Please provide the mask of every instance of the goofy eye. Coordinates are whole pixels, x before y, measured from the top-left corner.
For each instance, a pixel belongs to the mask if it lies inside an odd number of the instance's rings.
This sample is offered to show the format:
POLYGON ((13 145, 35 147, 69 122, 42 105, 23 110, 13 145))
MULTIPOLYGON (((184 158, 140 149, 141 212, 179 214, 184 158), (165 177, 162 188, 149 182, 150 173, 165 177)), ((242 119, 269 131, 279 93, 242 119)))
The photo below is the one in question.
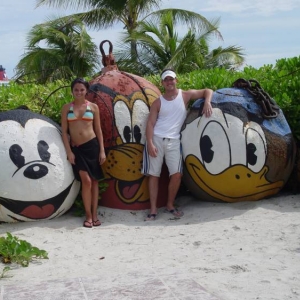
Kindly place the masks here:
POLYGON ((252 170, 254 172, 258 172, 262 169, 265 164, 266 156, 266 147, 265 142, 263 138, 259 132, 251 128, 247 130, 246 135, 246 142, 247 160, 247 164, 248 168, 252 170))
POLYGON ((230 147, 229 143, 228 138, 224 129, 219 123, 212 121, 207 124, 202 133, 200 140, 200 149, 201 159, 204 165, 208 172, 212 174, 218 174, 222 172, 230 166, 231 162, 230 147))
POLYGON ((46 142, 42 140, 43 141, 39 141, 37 145, 38 152, 40 157, 41 157, 42 161, 44 161, 49 162, 51 155, 48 151, 49 147, 47 143, 46 142))
POLYGON ((132 110, 132 126, 134 130, 134 142, 138 143, 145 144, 146 138, 146 126, 149 113, 149 108, 144 101, 140 100, 136 100, 134 103, 132 110))
POLYGON ((141 138, 142 136, 140 127, 137 125, 135 125, 134 128, 134 138, 136 142, 136 143, 140 143, 141 142, 141 138))
POLYGON ((123 135, 126 143, 129 143, 131 139, 131 128, 129 126, 125 126, 123 131, 123 135))
POLYGON ((19 168, 20 168, 25 165, 25 160, 24 156, 21 155, 23 151, 23 149, 17 144, 13 144, 9 149, 9 154, 10 158, 15 165, 19 168))
POLYGON ((114 106, 114 112, 116 125, 119 133, 122 139, 123 143, 128 143, 132 141, 132 132, 131 115, 129 110, 126 104, 122 101, 117 101, 114 106))

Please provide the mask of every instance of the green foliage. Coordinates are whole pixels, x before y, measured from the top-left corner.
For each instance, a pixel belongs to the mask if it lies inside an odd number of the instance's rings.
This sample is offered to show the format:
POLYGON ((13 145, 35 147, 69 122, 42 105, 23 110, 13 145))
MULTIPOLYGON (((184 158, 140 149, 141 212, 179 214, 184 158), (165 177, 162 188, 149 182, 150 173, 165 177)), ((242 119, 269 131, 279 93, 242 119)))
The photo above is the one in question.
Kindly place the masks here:
POLYGON ((27 84, 19 84, 13 81, 10 82, 9 86, 0 86, 0 112, 15 109, 20 106, 23 105, 27 106, 30 110, 34 112, 43 114, 49 117, 58 123, 60 123, 60 114, 62 106, 66 103, 70 102, 72 98, 69 81, 58 80, 55 82, 46 84, 46 85, 35 84, 31 83, 27 84))
POLYGON ((27 37, 27 42, 26 51, 16 67, 16 78, 24 80, 25 76, 27 80, 34 81, 41 84, 61 79, 70 79, 74 77, 81 77, 93 74, 94 70, 100 66, 100 61, 96 46, 92 41, 91 37, 87 33, 84 23, 76 16, 69 18, 60 18, 56 20, 51 20, 42 24, 37 24, 32 28, 27 37))
MULTIPOLYGON (((195 36, 192 32, 202 36, 202 41, 207 39, 212 35, 222 39, 222 35, 218 30, 219 19, 210 21, 200 14, 192 11, 174 8, 160 9, 161 0, 124 0, 120 1, 104 0, 94 0, 76 1, 62 0, 58 1, 54 0, 37 0, 37 6, 45 5, 61 7, 65 8, 70 7, 75 8, 79 12, 73 15, 62 17, 61 20, 65 20, 79 19, 87 26, 93 28, 107 28, 112 26, 117 23, 123 23, 123 34, 128 35, 129 39, 122 40, 120 44, 126 48, 120 47, 119 52, 122 57, 122 63, 119 57, 120 70, 141 75, 152 74, 158 69, 162 70, 166 65, 171 66, 177 70, 188 71, 195 69, 190 62, 196 65, 197 69, 203 57, 203 47, 200 48, 202 52, 199 57, 199 51, 195 51, 193 46, 199 44, 195 40, 195 36), (178 42, 177 33, 174 31, 175 27, 186 28, 189 32, 182 46, 178 47, 178 42), (153 33, 157 38, 158 43, 151 43, 153 33), (141 44, 137 45, 136 38, 141 39, 141 44), (162 24, 154 29, 152 25, 162 24), (145 26, 149 28, 144 31, 145 26), (191 61, 188 57, 192 57, 191 61)), ((215 53, 211 53, 209 60, 211 65, 225 65, 220 62, 225 59, 228 64, 229 60, 224 58, 231 52, 230 58, 235 57, 234 62, 239 55, 239 61, 241 64, 240 50, 236 47, 232 47, 236 50, 228 49, 216 49, 215 53)), ((37 58, 40 66, 45 60, 37 58)), ((51 41, 53 38, 53 34, 51 34, 51 41)))
MULTIPOLYGON (((24 267, 27 267, 31 261, 35 258, 48 259, 48 254, 45 250, 41 250, 38 248, 33 246, 28 242, 24 240, 21 240, 15 236, 8 232, 6 237, 0 237, 0 255, 2 263, 6 264, 15 263, 19 264, 24 267)), ((4 269, 2 273, 6 271, 8 269, 4 269)))
MULTIPOLYGON (((178 74, 178 87, 185 90, 192 89, 210 88, 214 90, 231 87, 234 82, 239 78, 243 78, 247 80, 253 79, 259 82, 260 86, 275 100, 282 110, 294 136, 297 141, 300 141, 300 55, 299 57, 278 59, 275 66, 271 65, 265 65, 258 69, 248 66, 243 69, 238 71, 221 68, 208 69, 184 74, 178 74)), ((158 86, 160 86, 160 79, 158 75, 146 77, 149 81, 158 86)))
POLYGON ((137 75, 153 74, 161 72, 164 68, 171 68, 180 73, 190 72, 194 70, 205 69, 210 69, 221 66, 227 69, 238 68, 244 61, 244 55, 241 47, 231 46, 224 48, 219 47, 209 52, 208 43, 212 36, 218 36, 218 20, 212 22, 198 33, 192 28, 185 26, 187 32, 183 37, 179 37, 175 27, 177 15, 174 11, 166 10, 158 16, 149 20, 140 22, 134 31, 128 32, 119 44, 115 54, 120 69, 130 73, 133 69, 137 75), (132 43, 134 43, 136 52, 132 52, 132 43))
POLYGON ((236 71, 229 71, 223 68, 216 68, 212 69, 197 71, 185 74, 179 74, 178 79, 179 81, 177 86, 185 90, 190 89, 195 89, 210 88, 215 90, 227 87, 231 87, 234 81, 243 76, 242 72, 236 71))
MULTIPOLYGON (((258 69, 248 66, 241 70, 227 70, 223 68, 218 68, 194 71, 190 73, 178 74, 178 87, 185 89, 198 89, 208 87, 214 90, 231 86, 237 79, 242 78, 247 80, 254 79, 258 81, 263 89, 274 99, 281 108, 290 126, 295 138, 300 142, 300 56, 292 58, 285 58, 277 60, 276 65, 265 65, 258 69)), ((70 82, 66 80, 59 80, 44 85, 30 84, 21 84, 11 81, 9 86, 0 86, 0 111, 4 111, 16 108, 21 105, 27 105, 32 111, 46 115, 55 121, 60 124, 60 115, 61 107, 66 103, 71 101, 70 82)), ((161 89, 160 80, 159 75, 153 75, 145 78, 161 89)))

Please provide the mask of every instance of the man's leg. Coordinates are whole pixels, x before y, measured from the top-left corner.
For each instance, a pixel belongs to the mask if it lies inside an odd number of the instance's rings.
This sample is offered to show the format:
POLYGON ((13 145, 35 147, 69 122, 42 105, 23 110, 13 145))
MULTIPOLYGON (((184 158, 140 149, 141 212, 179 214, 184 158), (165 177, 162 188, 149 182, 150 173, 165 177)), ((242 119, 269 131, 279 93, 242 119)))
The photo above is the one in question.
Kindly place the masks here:
POLYGON ((150 214, 157 214, 157 200, 159 184, 159 177, 154 176, 150 175, 148 180, 150 201, 150 214))
POLYGON ((168 147, 166 155, 166 162, 170 175, 171 173, 168 188, 168 199, 166 207, 166 210, 171 213, 176 217, 180 217, 183 216, 183 212, 178 211, 174 206, 175 199, 181 183, 182 173, 182 160, 180 140, 174 139, 170 139, 168 142, 168 147))
POLYGON ((174 202, 178 191, 181 183, 182 174, 180 173, 176 173, 172 175, 171 174, 168 188, 168 199, 166 207, 169 211, 175 209, 174 206, 174 202))

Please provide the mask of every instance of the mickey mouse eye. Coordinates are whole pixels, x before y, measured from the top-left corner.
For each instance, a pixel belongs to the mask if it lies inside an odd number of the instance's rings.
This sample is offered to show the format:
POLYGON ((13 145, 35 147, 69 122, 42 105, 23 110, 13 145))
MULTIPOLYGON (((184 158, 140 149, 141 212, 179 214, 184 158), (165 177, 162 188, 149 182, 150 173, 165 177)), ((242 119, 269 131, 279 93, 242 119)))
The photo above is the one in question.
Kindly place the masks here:
POLYGON ((49 148, 49 146, 45 141, 41 140, 43 141, 39 141, 37 145, 38 152, 40 157, 41 157, 42 161, 44 161, 49 162, 51 155, 48 150, 49 148))
POLYGON ((23 149, 17 144, 13 144, 9 149, 9 154, 10 158, 15 165, 19 168, 20 168, 25 165, 25 160, 24 156, 21 155, 23 151, 23 149))

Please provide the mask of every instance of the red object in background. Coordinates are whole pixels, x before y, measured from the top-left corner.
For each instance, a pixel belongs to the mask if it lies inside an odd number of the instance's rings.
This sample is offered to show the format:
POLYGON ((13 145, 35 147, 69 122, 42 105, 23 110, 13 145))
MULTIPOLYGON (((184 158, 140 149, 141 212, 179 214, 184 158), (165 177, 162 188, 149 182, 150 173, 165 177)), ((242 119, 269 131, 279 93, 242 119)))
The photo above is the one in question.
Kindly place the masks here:
MULTIPOLYGON (((146 123, 150 107, 156 98, 160 95, 160 91, 156 86, 139 76, 120 71, 116 68, 110 68, 107 66, 103 74, 95 78, 90 81, 90 90, 87 96, 88 100, 98 105, 100 113, 101 125, 106 153, 107 158, 105 163, 102 166, 105 176, 105 181, 109 186, 105 192, 101 194, 99 205, 112 208, 132 210, 141 210, 150 208, 148 181, 148 177, 141 174, 145 136, 146 123)), ((162 207, 166 205, 169 179, 168 169, 164 166, 160 179, 157 206, 162 207)))
POLYGON ((7 81, 8 80, 5 70, 1 64, 0 67, 0 80, 3 81, 7 81))

